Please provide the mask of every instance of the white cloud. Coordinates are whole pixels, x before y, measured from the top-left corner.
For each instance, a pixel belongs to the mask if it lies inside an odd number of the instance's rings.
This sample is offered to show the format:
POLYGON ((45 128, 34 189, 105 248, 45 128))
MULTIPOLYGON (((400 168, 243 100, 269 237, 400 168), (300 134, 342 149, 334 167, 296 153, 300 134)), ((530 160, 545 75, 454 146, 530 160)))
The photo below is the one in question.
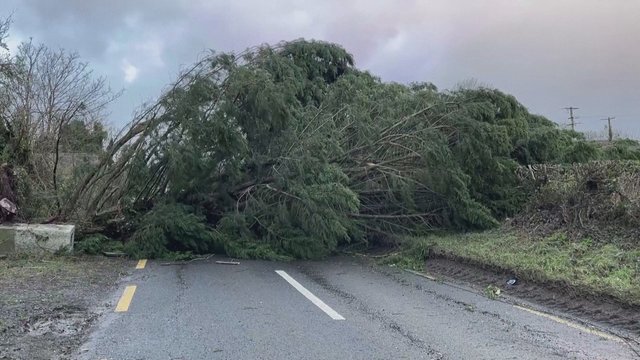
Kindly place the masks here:
POLYGON ((155 39, 147 39, 146 41, 135 44, 134 48, 137 55, 141 55, 146 58, 148 63, 153 66, 161 68, 165 65, 163 58, 164 44, 161 40, 155 39))
MULTIPOLYGON (((131 85, 114 112, 113 118, 126 117, 139 100, 157 96, 164 84, 170 83, 179 69, 195 60, 209 47, 219 51, 241 51, 250 46, 304 37, 337 42, 354 54, 357 66, 370 71, 383 79, 403 82, 432 81, 441 88, 451 87, 468 78, 475 78, 513 94, 535 113, 540 113, 560 122, 566 121, 565 106, 578 106, 582 120, 581 129, 600 129, 602 125, 598 115, 616 115, 619 130, 640 136, 637 118, 620 116, 640 114, 640 70, 640 48, 628 44, 640 30, 640 1, 622 0, 536 0, 493 0, 489 1, 459 0, 395 0, 310 1, 296 0, 237 0, 229 2, 206 0, 65 0, 55 1, 33 0, 0 0, 4 7, 16 10, 10 35, 46 43, 50 47, 77 51, 91 64, 118 78, 116 84, 131 85)), ((14 50, 19 41, 9 38, 9 46, 14 50)))
POLYGON ((123 71, 124 75, 124 81, 129 84, 133 82, 137 79, 139 73, 139 69, 128 61, 127 59, 123 59, 122 61, 121 70, 123 71))

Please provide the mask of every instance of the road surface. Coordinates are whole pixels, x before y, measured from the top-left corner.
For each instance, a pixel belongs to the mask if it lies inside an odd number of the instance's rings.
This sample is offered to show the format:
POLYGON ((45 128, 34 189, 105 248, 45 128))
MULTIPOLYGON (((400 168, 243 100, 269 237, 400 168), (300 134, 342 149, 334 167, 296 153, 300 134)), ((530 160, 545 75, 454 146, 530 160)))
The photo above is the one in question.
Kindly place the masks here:
POLYGON ((163 266, 155 261, 144 264, 124 282, 112 299, 113 309, 103 317, 87 343, 82 346, 77 356, 81 359, 414 359, 637 359, 638 355, 621 339, 608 333, 590 329, 574 321, 487 298, 461 286, 434 281, 397 269, 373 266, 355 258, 335 258, 327 261, 287 263, 255 261, 243 261, 238 265, 219 265, 212 259, 179 265, 163 266))

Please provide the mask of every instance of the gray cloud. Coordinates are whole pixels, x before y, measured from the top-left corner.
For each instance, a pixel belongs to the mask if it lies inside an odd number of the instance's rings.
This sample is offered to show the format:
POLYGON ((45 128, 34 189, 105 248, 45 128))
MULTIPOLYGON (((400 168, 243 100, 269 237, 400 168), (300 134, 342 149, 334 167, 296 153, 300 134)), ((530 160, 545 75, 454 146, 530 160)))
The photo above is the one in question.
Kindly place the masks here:
POLYGON ((640 35, 640 2, 632 0, 535 0, 455 0, 355 1, 239 0, 235 1, 177 0, 5 0, 7 9, 14 12, 13 42, 31 37, 36 41, 77 51, 100 73, 108 77, 113 87, 126 89, 125 95, 114 105, 112 119, 115 124, 122 124, 142 101, 154 98, 182 67, 192 62, 208 48, 221 51, 240 50, 253 45, 305 37, 338 42, 354 53, 358 65, 390 81, 432 81, 442 88, 448 88, 471 77, 514 94, 533 112, 543 114, 560 123, 567 122, 563 106, 578 106, 582 130, 603 130, 602 115, 618 115, 617 130, 640 138, 640 50, 634 43, 640 35))

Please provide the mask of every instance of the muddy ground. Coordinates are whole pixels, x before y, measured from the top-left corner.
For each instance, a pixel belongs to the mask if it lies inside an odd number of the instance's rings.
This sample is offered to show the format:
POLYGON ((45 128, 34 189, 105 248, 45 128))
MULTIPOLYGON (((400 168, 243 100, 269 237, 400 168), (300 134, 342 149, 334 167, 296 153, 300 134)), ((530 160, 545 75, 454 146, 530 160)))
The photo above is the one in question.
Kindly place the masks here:
POLYGON ((114 289, 119 279, 131 271, 133 262, 129 260, 97 257, 81 257, 62 256, 62 257, 0 259, 0 359, 20 360, 51 359, 70 359, 70 354, 84 341, 92 323, 98 318, 101 313, 110 309, 111 304, 102 303, 114 289))
POLYGON ((508 280, 514 278, 513 274, 475 264, 441 257, 432 257, 427 260, 425 269, 426 273, 441 279, 461 283, 481 291, 490 285, 499 287, 505 295, 530 301, 572 316, 606 326, 608 328, 620 330, 620 335, 629 339, 636 346, 640 346, 640 307, 621 303, 611 297, 592 295, 572 289, 561 284, 538 284, 519 280, 514 286, 506 284, 508 280))

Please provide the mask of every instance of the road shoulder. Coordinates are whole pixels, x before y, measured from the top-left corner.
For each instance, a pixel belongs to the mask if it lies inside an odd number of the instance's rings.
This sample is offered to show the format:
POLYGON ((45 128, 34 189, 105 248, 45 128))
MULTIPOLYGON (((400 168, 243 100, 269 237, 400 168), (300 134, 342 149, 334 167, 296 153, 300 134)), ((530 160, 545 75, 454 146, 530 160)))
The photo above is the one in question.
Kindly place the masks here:
POLYGON ((17 359, 71 359, 78 346, 84 342, 93 325, 102 313, 110 309, 102 302, 114 289, 119 280, 133 269, 130 260, 82 256, 64 256, 22 257, 0 259, 0 358, 17 359))

